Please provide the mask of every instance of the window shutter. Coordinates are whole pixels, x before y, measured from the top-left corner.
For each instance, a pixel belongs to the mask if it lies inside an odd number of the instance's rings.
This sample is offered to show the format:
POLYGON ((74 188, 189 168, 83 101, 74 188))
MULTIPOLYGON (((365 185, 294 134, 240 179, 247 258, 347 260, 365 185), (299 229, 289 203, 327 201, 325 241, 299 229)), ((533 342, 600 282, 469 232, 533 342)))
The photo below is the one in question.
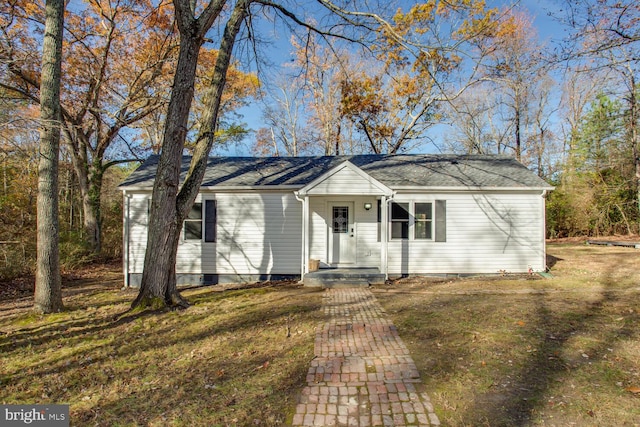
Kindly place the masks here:
POLYGON ((435 200, 435 219, 436 221, 435 226, 435 242, 446 242, 446 200, 435 200))
POLYGON ((216 200, 205 200, 205 242, 216 242, 216 227, 217 217, 216 200))

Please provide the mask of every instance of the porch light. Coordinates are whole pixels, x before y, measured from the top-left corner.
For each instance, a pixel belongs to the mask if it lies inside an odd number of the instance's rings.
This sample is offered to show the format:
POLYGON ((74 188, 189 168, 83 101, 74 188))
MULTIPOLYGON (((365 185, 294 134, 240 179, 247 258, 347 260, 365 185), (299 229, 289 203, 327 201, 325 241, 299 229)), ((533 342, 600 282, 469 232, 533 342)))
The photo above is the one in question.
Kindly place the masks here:
POLYGON ((366 202, 368 203, 364 203, 364 209, 366 210, 370 210, 372 207, 372 203, 366 202))

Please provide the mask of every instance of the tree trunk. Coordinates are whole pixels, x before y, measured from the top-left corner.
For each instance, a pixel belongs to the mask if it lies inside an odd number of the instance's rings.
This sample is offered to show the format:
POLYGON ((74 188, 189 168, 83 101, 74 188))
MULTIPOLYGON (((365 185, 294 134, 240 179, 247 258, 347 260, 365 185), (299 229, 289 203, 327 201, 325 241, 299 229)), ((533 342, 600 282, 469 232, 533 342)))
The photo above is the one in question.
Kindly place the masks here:
POLYGON ((140 290, 131 307, 137 306, 157 308, 167 305, 172 306, 175 301, 182 305, 187 305, 176 290, 175 264, 180 233, 182 225, 178 218, 176 205, 182 156, 186 135, 188 117, 193 96, 197 61, 202 40, 190 35, 182 35, 173 88, 167 114, 162 150, 155 177, 148 226, 148 239, 140 290))
POLYGON ((630 85, 631 89, 630 93, 629 106, 630 113, 629 114, 629 124, 633 158, 635 173, 635 180, 636 202, 638 211, 640 214, 640 139, 638 129, 638 120, 639 110, 636 92, 637 91, 634 74, 630 72, 630 85))
POLYGON ((38 312, 49 313, 59 311, 63 309, 59 263, 59 250, 58 245, 59 235, 58 212, 58 164, 60 133, 60 91, 62 43, 65 0, 47 0, 42 60, 42 71, 40 92, 41 100, 41 118, 40 149, 37 206, 37 256, 34 307, 38 312))
POLYGON ((158 308, 165 306, 182 308, 189 306, 177 290, 175 264, 182 223, 198 194, 207 163, 208 156, 214 141, 221 98, 226 82, 226 75, 231 59, 231 53, 242 22, 246 16, 250 0, 240 0, 235 6, 226 25, 219 49, 203 118, 203 124, 197 139, 190 167, 179 193, 178 189, 183 147, 185 142, 188 116, 193 96, 196 66, 202 38, 194 33, 185 34, 185 27, 180 27, 181 36, 180 49, 172 93, 166 120, 163 147, 155 177, 148 230, 148 239, 140 293, 131 306, 158 308))
POLYGON ((514 122, 515 132, 515 153, 517 161, 521 161, 521 122, 519 101, 516 101, 515 110, 514 122))
POLYGON ((101 194, 104 172, 102 162, 102 158, 96 158, 90 170, 88 194, 88 200, 89 204, 85 207, 86 211, 84 226, 87 234, 86 238, 92 252, 97 255, 101 253, 101 228, 102 224, 101 207, 101 194))

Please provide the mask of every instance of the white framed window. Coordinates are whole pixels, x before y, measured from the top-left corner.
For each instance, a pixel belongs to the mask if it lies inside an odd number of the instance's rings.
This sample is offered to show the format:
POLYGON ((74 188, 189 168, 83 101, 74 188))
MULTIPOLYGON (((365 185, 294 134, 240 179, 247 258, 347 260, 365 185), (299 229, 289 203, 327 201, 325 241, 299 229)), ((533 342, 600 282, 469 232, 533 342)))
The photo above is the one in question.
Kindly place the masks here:
POLYGON ((202 203, 194 203, 184 222, 183 226, 184 232, 184 240, 202 240, 202 229, 203 231, 202 222, 203 217, 202 212, 202 203))
POLYGON ((418 201, 396 202, 391 203, 389 220, 390 226, 390 234, 392 240, 416 240, 423 241, 428 240, 438 242, 446 242, 446 200, 436 200, 434 201, 418 201))
POLYGON ((433 204, 430 202, 426 203, 416 202, 414 205, 414 225, 413 229, 414 233, 414 239, 419 240, 432 240, 433 236, 433 204))
POLYGON ((216 242, 217 207, 216 200, 204 200, 204 207, 202 202, 194 203, 183 224, 183 237, 185 241, 193 241, 216 242))

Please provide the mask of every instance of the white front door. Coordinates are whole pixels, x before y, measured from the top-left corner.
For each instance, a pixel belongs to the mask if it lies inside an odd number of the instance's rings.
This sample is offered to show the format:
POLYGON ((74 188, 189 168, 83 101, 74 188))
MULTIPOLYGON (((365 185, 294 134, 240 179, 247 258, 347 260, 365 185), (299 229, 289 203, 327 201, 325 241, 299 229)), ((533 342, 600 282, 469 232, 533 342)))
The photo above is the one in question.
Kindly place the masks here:
POLYGON ((333 202, 329 204, 330 225, 329 229, 328 242, 330 264, 334 265, 349 264, 355 263, 356 259, 356 241, 354 223, 354 202, 333 202))

